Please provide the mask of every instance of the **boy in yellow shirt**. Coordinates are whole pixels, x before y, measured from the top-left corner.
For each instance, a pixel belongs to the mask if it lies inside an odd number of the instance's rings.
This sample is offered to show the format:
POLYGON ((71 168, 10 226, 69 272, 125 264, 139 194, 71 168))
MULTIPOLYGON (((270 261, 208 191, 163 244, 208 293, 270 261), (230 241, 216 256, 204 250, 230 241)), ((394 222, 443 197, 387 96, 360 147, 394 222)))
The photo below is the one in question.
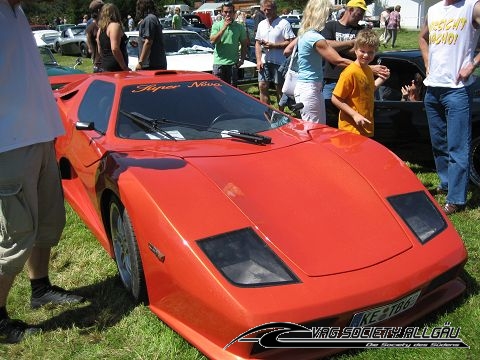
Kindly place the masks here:
POLYGON ((374 107, 374 95, 375 89, 381 85, 389 76, 383 76, 375 79, 372 71, 368 65, 374 58, 379 46, 379 39, 373 30, 369 29, 364 29, 359 32, 355 40, 354 50, 356 55, 356 60, 343 70, 332 94, 332 102, 339 110, 338 128, 344 130, 369 137, 373 137, 374 133, 374 125, 373 121, 374 107))

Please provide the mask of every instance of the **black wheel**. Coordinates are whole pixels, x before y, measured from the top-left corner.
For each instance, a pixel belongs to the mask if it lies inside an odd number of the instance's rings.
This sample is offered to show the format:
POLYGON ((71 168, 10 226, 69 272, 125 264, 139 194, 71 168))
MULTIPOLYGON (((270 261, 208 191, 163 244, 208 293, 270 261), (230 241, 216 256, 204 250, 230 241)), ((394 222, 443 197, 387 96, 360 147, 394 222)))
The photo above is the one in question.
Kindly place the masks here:
POLYGON ((61 54, 62 54, 61 47, 59 43, 55 43, 54 47, 56 52, 56 53, 61 54))
POLYGON ((110 202, 109 207, 109 215, 111 239, 114 251, 115 259, 121 280, 126 289, 129 291, 137 302, 147 302, 146 282, 145 281, 143 268, 141 259, 135 234, 128 214, 122 203, 117 198, 113 198, 110 202))
POLYGON ((470 178, 471 182, 477 186, 478 187, 480 187, 480 136, 476 136, 478 137, 473 138, 471 152, 470 178))
POLYGON ((80 42, 80 53, 83 58, 87 58, 89 54, 88 52, 88 48, 87 44, 82 42, 81 44, 80 42))

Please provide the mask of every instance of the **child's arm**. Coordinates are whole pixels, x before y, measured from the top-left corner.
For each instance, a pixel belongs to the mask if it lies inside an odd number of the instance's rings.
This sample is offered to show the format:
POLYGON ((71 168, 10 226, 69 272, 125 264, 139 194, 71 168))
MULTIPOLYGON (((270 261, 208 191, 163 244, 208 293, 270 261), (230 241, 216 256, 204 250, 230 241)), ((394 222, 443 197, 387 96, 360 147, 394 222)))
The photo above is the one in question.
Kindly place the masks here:
POLYGON ((331 100, 334 105, 340 110, 344 112, 348 115, 354 120, 357 125, 365 125, 365 123, 367 123, 371 124, 372 122, 356 111, 346 103, 344 99, 340 98, 333 94, 331 100))

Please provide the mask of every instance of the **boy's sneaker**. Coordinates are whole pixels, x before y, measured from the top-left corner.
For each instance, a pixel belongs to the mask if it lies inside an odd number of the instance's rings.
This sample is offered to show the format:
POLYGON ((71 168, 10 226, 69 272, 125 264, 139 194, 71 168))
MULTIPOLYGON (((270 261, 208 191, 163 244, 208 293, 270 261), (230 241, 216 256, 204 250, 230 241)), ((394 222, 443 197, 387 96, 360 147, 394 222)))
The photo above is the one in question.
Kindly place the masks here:
POLYGON ((70 304, 74 304, 84 302, 85 298, 82 296, 74 294, 57 286, 51 285, 48 289, 42 296, 37 297, 31 296, 31 307, 34 309, 40 308, 42 306, 49 304, 53 305, 70 304))
POLYGON ((25 323, 22 321, 8 318, 0 320, 0 343, 5 343, 12 344, 17 343, 23 340, 27 336, 42 332, 39 327, 32 326, 25 323))

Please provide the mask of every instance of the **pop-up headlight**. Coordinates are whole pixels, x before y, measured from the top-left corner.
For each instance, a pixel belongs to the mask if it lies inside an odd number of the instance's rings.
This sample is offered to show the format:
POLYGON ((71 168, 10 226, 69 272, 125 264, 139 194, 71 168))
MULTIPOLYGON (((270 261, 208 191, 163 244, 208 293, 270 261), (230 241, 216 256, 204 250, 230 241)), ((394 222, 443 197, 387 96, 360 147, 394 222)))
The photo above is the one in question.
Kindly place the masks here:
POLYGON ((249 287, 277 285, 298 282, 298 280, 282 261, 251 228, 243 229, 223 234, 198 241, 200 247, 215 266, 227 279, 235 285, 249 287))
POLYGON ((392 206, 417 237, 422 244, 433 238, 447 227, 447 225, 439 211, 432 202, 425 192, 421 191, 389 197, 388 200, 392 206))

